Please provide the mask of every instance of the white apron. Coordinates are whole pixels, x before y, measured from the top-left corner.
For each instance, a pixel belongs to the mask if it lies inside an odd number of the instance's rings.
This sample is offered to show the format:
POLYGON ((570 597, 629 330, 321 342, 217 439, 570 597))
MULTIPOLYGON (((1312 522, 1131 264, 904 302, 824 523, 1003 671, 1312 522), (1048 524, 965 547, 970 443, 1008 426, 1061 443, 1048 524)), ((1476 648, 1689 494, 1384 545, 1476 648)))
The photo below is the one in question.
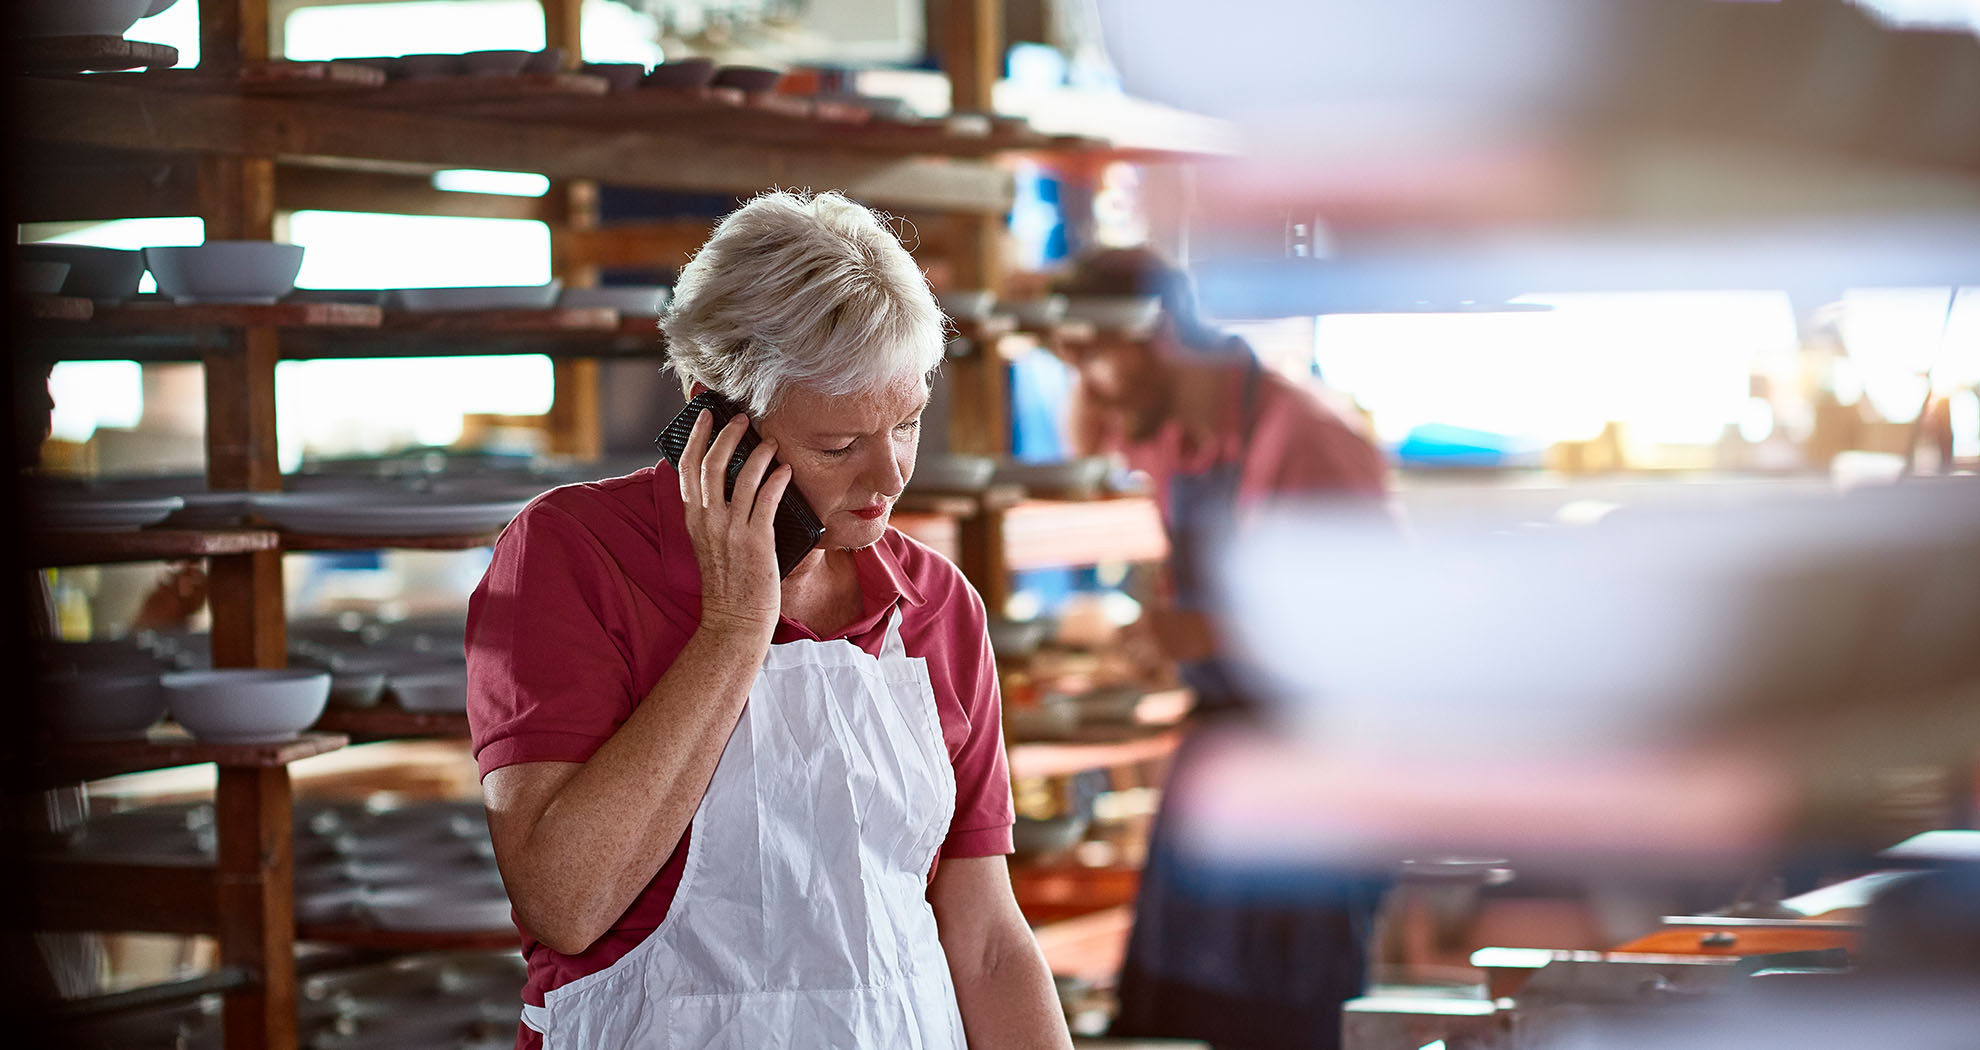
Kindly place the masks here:
POLYGON ((682 880, 665 919, 649 937, 611 967, 548 991, 543 1007, 524 1005, 524 1023, 543 1034, 544 1050, 619 1050, 798 1047, 963 1050, 966 1040, 926 888, 927 874, 954 813, 955 785, 924 660, 905 655, 895 611, 877 660, 848 641, 799 641, 772 646, 695 815, 682 880))

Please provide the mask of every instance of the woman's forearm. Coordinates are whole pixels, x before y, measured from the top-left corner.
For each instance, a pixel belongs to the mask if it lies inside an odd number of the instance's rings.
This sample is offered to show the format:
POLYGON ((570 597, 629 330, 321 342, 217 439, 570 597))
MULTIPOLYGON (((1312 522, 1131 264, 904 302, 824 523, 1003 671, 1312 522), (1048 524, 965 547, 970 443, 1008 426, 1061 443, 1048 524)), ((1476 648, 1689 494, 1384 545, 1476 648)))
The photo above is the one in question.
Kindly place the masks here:
POLYGON ((949 951, 951 972, 970 1050, 1062 1050, 1071 1046, 1070 1035, 1049 969, 1029 929, 1019 923, 1014 930, 1007 930, 976 950, 949 951))
POLYGON ((735 725, 770 642, 769 626, 704 622, 621 728, 550 794, 533 820, 525 816, 514 846, 502 857, 505 879, 524 925, 543 942, 568 955, 586 949, 624 912, 672 853, 691 821, 735 725))

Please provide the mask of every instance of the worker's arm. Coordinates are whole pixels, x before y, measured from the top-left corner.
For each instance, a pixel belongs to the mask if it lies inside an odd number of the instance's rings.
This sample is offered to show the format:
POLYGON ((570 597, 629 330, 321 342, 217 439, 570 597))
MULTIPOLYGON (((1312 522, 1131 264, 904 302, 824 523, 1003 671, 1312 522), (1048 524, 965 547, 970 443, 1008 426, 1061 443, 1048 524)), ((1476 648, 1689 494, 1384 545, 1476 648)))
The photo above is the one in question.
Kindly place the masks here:
POLYGON ((1048 967, 1013 895, 1004 856, 942 860, 928 892, 959 1003, 968 1047, 976 1050, 1070 1050, 1071 1040, 1048 967))
POLYGON ((790 479, 787 465, 769 471, 776 443, 764 440, 739 474, 732 499, 724 499, 722 473, 748 421, 740 415, 710 444, 710 420, 704 412, 689 440, 680 468, 683 502, 703 584, 702 619, 686 646, 625 722, 586 762, 522 762, 488 772, 482 784, 497 861, 522 925, 541 942, 566 955, 584 951, 612 926, 676 848, 700 803, 771 642, 781 602, 771 517, 790 479))

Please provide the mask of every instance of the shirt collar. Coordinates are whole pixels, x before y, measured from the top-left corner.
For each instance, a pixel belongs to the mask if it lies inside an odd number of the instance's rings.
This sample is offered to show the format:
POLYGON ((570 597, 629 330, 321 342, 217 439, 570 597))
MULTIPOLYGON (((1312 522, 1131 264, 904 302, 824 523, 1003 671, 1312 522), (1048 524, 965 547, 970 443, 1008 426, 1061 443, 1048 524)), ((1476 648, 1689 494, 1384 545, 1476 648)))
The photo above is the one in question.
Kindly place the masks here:
POLYGON ((922 592, 901 566, 892 543, 884 536, 880 541, 856 553, 856 564, 862 591, 869 609, 879 604, 889 609, 900 599, 918 607, 927 602, 922 592))

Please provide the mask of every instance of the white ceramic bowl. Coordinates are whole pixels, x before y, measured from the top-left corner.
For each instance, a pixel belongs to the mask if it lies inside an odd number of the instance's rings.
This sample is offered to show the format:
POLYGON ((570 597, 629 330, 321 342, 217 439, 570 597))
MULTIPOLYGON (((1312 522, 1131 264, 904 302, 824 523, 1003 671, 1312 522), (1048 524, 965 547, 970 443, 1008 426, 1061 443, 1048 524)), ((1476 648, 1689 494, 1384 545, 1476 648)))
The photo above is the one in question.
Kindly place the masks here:
POLYGON ((196 246, 147 247, 143 250, 144 260, 156 280, 160 291, 179 302, 238 303, 271 303, 292 291, 304 256, 303 246, 264 241, 210 241, 196 246))
POLYGON ((123 36, 139 18, 147 14, 154 0, 28 0, 13 5, 22 31, 27 36, 123 36))
POLYGON ((75 741, 102 741, 139 739, 166 714, 166 701, 158 672, 84 671, 44 675, 40 680, 43 719, 53 734, 59 739, 75 741))
POLYGON ((563 308, 586 308, 601 307, 614 309, 627 316, 656 317, 670 300, 671 289, 663 285, 641 285, 637 286, 609 286, 586 288, 572 288, 563 290, 556 302, 563 308))
POLYGON ((602 78, 608 82, 610 92, 623 92, 637 89, 648 73, 648 66, 638 63, 612 62, 586 62, 580 68, 581 73, 602 78))
POLYGON ((202 742, 226 744, 254 744, 287 741, 316 721, 325 708, 331 684, 328 672, 297 670, 219 669, 168 673, 161 678, 172 717, 202 742))
POLYGON ((105 300, 123 300, 135 295, 145 269, 141 252, 82 245, 41 243, 20 246, 19 250, 26 259, 68 263, 70 268, 61 288, 63 294, 105 300))
POLYGON ((61 291, 71 270, 70 263, 36 259, 22 259, 17 261, 14 278, 17 292, 34 295, 54 295, 61 291))
POLYGON ((483 50, 464 53, 460 57, 462 66, 470 75, 491 76, 514 76, 522 73, 534 53, 521 50, 483 50))
POLYGON ((397 307, 411 311, 432 312, 502 309, 546 309, 555 302, 561 289, 561 282, 554 280, 544 285, 429 288, 408 288, 393 290, 391 300, 397 307))

